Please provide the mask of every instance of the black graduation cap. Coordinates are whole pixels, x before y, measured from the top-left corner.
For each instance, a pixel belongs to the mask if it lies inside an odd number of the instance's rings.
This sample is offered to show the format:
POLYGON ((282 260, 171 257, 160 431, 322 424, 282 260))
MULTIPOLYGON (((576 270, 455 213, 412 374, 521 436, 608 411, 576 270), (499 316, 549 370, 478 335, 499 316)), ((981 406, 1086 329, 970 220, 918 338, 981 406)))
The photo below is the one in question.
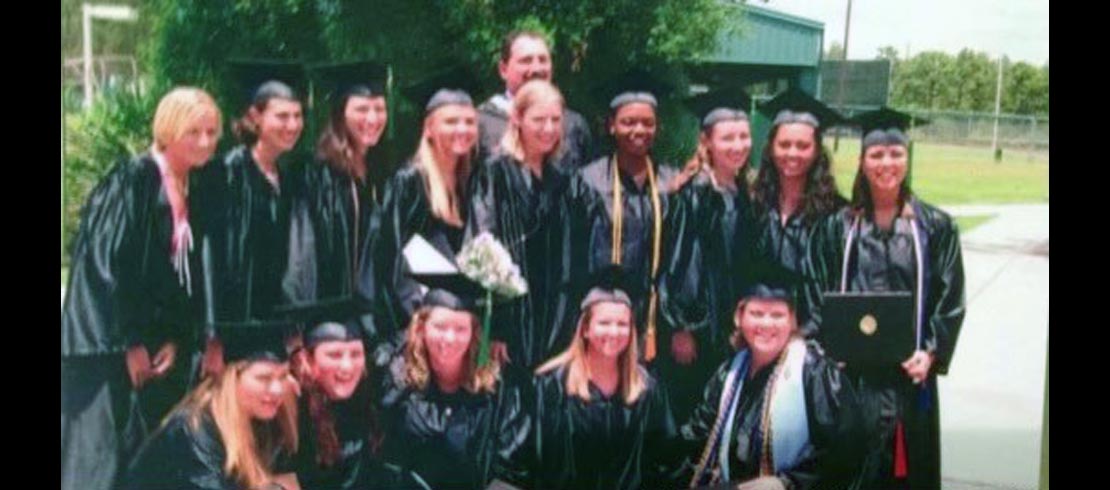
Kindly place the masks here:
POLYGON ((669 97, 675 91, 675 86, 660 75, 642 68, 633 68, 608 79, 598 84, 594 88, 595 95, 609 107, 611 111, 622 105, 633 102, 648 102, 657 105, 659 100, 669 97), (650 97, 643 95, 650 93, 650 97))
POLYGON ((797 306, 798 289, 802 283, 801 273, 789 269, 776 262, 765 262, 754 267, 742 295, 742 299, 770 299, 787 301, 792 308, 797 306))
POLYGON ((217 322, 214 327, 223 346, 225 362, 230 363, 238 361, 261 361, 284 362, 289 359, 285 340, 287 335, 294 329, 290 322, 283 320, 253 320, 243 322, 217 322))
POLYGON ((467 65, 457 64, 445 69, 431 74, 416 82, 410 84, 401 89, 402 95, 415 106, 424 108, 426 113, 448 103, 467 103, 460 95, 465 94, 469 97, 471 105, 475 105, 481 91, 481 83, 475 73, 467 65), (428 104, 435 95, 439 95, 437 102, 434 106, 428 104))
POLYGON ((851 118, 850 122, 861 127, 862 149, 878 144, 900 144, 905 145, 909 142, 905 133, 912 123, 917 126, 930 123, 929 119, 916 118, 910 114, 898 111, 883 106, 876 110, 861 113, 851 118))
POLYGON ((792 87, 758 106, 758 111, 774 121, 779 116, 780 112, 786 110, 795 113, 810 113, 818 120, 820 129, 826 129, 833 126, 844 124, 846 120, 841 114, 815 98, 796 87, 792 87))
POLYGON ((228 63, 238 86, 238 103, 244 108, 255 103, 259 98, 269 96, 274 93, 285 92, 287 88, 291 93, 292 98, 300 100, 305 96, 307 84, 307 76, 304 64, 298 61, 288 60, 254 59, 230 59, 228 63), (284 87, 269 82, 280 82, 284 87))
POLYGON ((711 89, 706 92, 687 98, 683 102, 696 116, 702 119, 704 128, 704 118, 717 108, 725 108, 743 111, 746 115, 751 109, 752 97, 739 86, 725 86, 711 89))
POLYGON ((356 61, 313 65, 309 67, 312 77, 317 81, 333 103, 344 99, 347 95, 354 94, 377 97, 385 95, 388 75, 387 66, 371 61, 356 61))
POLYGON ((911 124, 916 127, 929 124, 931 121, 928 119, 914 116, 910 114, 892 109, 886 106, 883 106, 876 110, 863 112, 854 116, 850 119, 850 123, 860 126, 864 133, 877 129, 889 129, 894 128, 905 131, 909 128, 911 124))
POLYGON ((307 304, 300 304, 276 308, 276 312, 283 315, 292 322, 304 325, 304 346, 309 347, 324 341, 340 341, 363 340, 364 331, 360 318, 372 311, 371 303, 359 296, 348 296, 322 300, 307 304))

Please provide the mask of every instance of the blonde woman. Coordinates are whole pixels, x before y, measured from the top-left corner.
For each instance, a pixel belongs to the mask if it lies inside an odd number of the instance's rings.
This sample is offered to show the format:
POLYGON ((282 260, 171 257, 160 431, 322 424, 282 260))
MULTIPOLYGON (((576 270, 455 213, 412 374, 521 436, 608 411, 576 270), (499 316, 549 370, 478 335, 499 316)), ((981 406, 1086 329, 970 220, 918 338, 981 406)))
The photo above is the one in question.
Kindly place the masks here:
POLYGON ((637 337, 632 308, 633 302, 618 269, 608 268, 590 281, 594 286, 580 303, 581 314, 569 347, 537 369, 535 411, 536 461, 535 488, 616 489, 673 488, 665 471, 676 433, 665 391, 638 361, 637 337))
POLYGON ((275 475, 276 463, 286 460, 296 452, 298 443, 296 402, 290 383, 289 369, 283 336, 264 324, 225 329, 224 344, 227 366, 220 374, 207 378, 184 399, 143 446, 131 464, 121 486, 123 490, 160 488, 222 490, 268 489, 275 490, 299 488, 292 474, 275 475))
POLYGON ((523 83, 513 99, 508 124, 499 151, 475 170, 470 193, 470 210, 466 236, 489 232, 505 245, 529 286, 528 294, 494 309, 493 337, 505 340, 511 366, 528 372, 553 354, 556 346, 565 345, 570 335, 561 335, 558 326, 566 314, 566 301, 560 290, 562 263, 557 258, 564 254, 562 220, 567 215, 562 197, 569 178, 553 164, 559 152, 563 132, 564 102, 561 93, 547 81, 534 80, 523 83))
POLYGON ((160 100, 153 119, 153 142, 148 152, 117 163, 89 195, 71 251, 71 270, 62 307, 62 489, 112 489, 119 470, 146 434, 145 427, 155 424, 186 391, 189 359, 199 341, 201 283, 199 247, 194 247, 195 202, 189 199, 190 175, 211 159, 221 132, 221 115, 210 94, 193 87, 177 87, 160 100))
POLYGON ((387 312, 379 323, 379 334, 395 336, 404 329, 420 301, 420 291, 415 282, 406 276, 401 265, 403 245, 415 234, 422 235, 447 257, 454 257, 461 248, 466 217, 466 190, 477 139, 477 113, 468 94, 462 90, 440 89, 427 101, 422 133, 417 149, 411 160, 392 177, 387 185, 381 215, 380 233, 374 238, 374 279, 379 296, 384 298, 382 309, 387 312))
POLYGON ((457 279, 429 290, 407 329, 401 352, 388 367, 382 406, 386 431, 382 459, 414 473, 431 488, 483 488, 496 478, 518 486, 524 483, 524 450, 531 421, 524 411, 519 390, 502 382, 499 362, 495 358, 484 367, 478 367, 479 327, 476 298, 482 295, 480 287, 459 276, 450 276, 457 279))

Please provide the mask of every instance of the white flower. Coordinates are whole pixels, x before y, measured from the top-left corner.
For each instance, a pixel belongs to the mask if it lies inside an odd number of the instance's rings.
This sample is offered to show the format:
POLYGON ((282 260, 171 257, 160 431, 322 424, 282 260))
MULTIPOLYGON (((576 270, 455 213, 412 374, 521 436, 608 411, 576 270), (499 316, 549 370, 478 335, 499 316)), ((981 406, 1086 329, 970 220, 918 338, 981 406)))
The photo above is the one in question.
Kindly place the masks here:
POLYGON ((521 275, 520 268, 512 261, 512 257, 502 244, 488 232, 482 232, 464 245, 456 258, 456 262, 461 272, 471 279, 481 284, 483 288, 510 298, 520 296, 528 292, 527 283, 521 275))

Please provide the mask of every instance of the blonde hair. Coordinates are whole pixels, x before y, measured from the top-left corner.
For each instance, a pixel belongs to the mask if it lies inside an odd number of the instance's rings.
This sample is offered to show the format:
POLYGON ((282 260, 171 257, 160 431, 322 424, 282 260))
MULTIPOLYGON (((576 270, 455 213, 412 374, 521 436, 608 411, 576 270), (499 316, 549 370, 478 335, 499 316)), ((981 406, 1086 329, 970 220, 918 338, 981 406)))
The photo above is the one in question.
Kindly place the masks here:
MULTIPOLYGON (((741 326, 741 318, 744 309, 750 301, 749 297, 739 300, 735 309, 733 318, 734 324, 734 329, 729 338, 729 343, 735 350, 740 351, 746 347, 746 343, 741 326)), ((788 306, 790 315, 791 331, 791 337, 800 337, 801 335, 797 320, 795 309, 788 301, 782 300, 772 300, 771 301, 784 301, 788 306)))
MULTIPOLYGON (((423 336, 423 330, 434 306, 423 306, 415 312, 406 333, 406 339, 402 354, 405 362, 404 373, 404 381, 406 385, 421 390, 426 390, 431 376, 431 371, 423 336)), ((467 350, 463 376, 463 388, 469 393, 494 393, 500 377, 500 363, 492 358, 485 367, 477 367, 477 358, 479 349, 480 327, 476 315, 470 314, 473 334, 467 350)))
POLYGON ((159 150, 180 139, 186 131, 188 126, 210 111, 215 115, 217 122, 217 141, 222 134, 222 115, 211 95, 201 89, 193 87, 176 87, 162 97, 156 109, 152 124, 154 143, 159 150))
POLYGON ((241 410, 236 394, 241 373, 250 365, 252 361, 238 361, 226 367, 222 374, 204 379, 177 407, 188 411, 190 428, 195 431, 200 429, 202 414, 207 410, 211 413, 225 451, 224 472, 247 488, 260 488, 273 479, 269 466, 269 458, 275 446, 279 446, 288 454, 296 453, 298 443, 296 399, 290 389, 284 397, 273 423, 267 426, 277 429, 276 439, 268 432, 261 434, 261 441, 257 438, 249 416, 241 410))
POLYGON ((461 205, 458 190, 465 186, 466 180, 470 170, 470 160, 476 149, 477 143, 469 156, 460 159, 455 165, 455 188, 448 188, 435 157, 428 131, 429 122, 440 112, 439 107, 425 117, 424 128, 416 154, 413 159, 413 164, 423 177, 424 184, 431 206, 432 215, 450 224, 457 226, 463 226, 460 210, 461 205))
MULTIPOLYGON (((592 304, 580 315, 575 334, 568 348, 536 369, 534 374, 541 375, 565 366, 567 370, 565 387, 568 396, 576 396, 585 401, 591 401, 589 390, 589 368, 586 358, 586 348, 585 333, 592 318, 594 308, 605 300, 592 304)), ((647 388, 647 383, 638 363, 639 356, 637 334, 633 313, 630 308, 631 337, 628 347, 619 357, 620 391, 622 400, 628 405, 634 404, 647 388)))
MULTIPOLYGON (((521 129, 518 124, 514 124, 514 120, 523 120, 525 112, 535 105, 546 102, 557 102, 561 108, 565 108, 565 100, 561 93, 553 84, 544 80, 535 79, 527 82, 521 86, 513 97, 508 126, 500 142, 500 148, 503 153, 511 156, 519 162, 524 162, 525 154, 520 134, 521 129)), ((562 136, 548 155, 557 155, 562 143, 562 136)))

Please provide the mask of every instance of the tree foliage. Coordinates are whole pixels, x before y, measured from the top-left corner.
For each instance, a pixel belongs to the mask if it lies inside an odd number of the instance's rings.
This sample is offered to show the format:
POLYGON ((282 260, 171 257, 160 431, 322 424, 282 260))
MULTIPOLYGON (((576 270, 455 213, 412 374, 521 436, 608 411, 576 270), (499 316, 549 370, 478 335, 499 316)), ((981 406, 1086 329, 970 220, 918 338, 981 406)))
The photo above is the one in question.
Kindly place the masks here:
MULTIPOLYGON (((897 49, 889 47, 880 48, 878 58, 894 59, 891 104, 902 107, 935 110, 954 110, 984 112, 994 112, 999 64, 986 53, 965 49, 954 56, 934 51, 920 53, 909 59, 899 61, 897 49)), ((1003 80, 1001 108, 1002 112, 1043 116, 1048 114, 1048 66, 1036 67, 1024 62, 1013 64, 1004 59, 1002 64, 1003 80)))

